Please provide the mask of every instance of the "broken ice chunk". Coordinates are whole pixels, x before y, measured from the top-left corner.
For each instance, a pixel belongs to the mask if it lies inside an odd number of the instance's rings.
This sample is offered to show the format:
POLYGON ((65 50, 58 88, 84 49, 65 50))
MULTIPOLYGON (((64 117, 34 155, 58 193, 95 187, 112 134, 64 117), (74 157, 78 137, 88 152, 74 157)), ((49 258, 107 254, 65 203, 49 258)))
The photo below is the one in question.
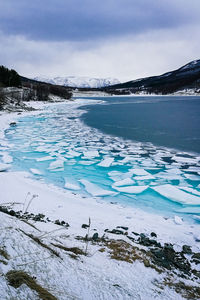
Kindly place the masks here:
POLYGON ((200 203, 200 197, 195 196, 185 192, 174 186, 169 184, 164 184, 166 185, 161 185, 153 187, 151 187, 152 189, 161 195, 173 201, 185 204, 195 205, 199 205, 200 203))
POLYGON ((74 180, 71 180, 67 178, 65 178, 65 187, 66 189, 75 190, 80 190, 81 189, 79 184, 74 180))
POLYGON ((38 158, 35 160, 41 162, 44 161, 53 160, 54 158, 50 156, 46 156, 44 157, 38 158))
POLYGON ((87 151, 83 152, 84 156, 83 158, 88 158, 99 157, 99 152, 96 150, 92 150, 94 151, 87 151))
POLYGON ((37 169, 31 168, 30 171, 35 175, 40 175, 43 173, 41 171, 37 169))
POLYGON ((110 171, 109 173, 108 171, 108 176, 112 177, 113 176, 119 176, 119 177, 123 175, 125 173, 123 173, 119 171, 110 171))
POLYGON ((181 174, 182 174, 182 171, 178 168, 168 168, 170 169, 166 170, 167 173, 174 174, 178 174, 176 175, 181 174))
POLYGON ((7 170, 11 167, 9 166, 11 165, 7 164, 0 163, 0 172, 8 171, 7 170))
POLYGON ((35 150, 35 151, 40 152, 49 152, 50 146, 46 145, 47 146, 38 146, 35 150))
POLYGON ((48 169, 53 170, 51 169, 63 168, 64 162, 64 161, 59 159, 51 163, 50 164, 48 169))
POLYGON ((12 163, 13 162, 13 158, 7 153, 2 153, 2 159, 3 163, 8 164, 8 163, 12 163))
POLYGON ((145 176, 136 176, 135 175, 134 180, 140 181, 141 180, 152 180, 156 178, 152 175, 147 175, 145 176))
POLYGON ((132 194, 139 194, 146 190, 149 187, 147 186, 131 186, 121 187, 117 187, 113 185, 113 188, 120 192, 122 192, 132 194))
POLYGON ((76 157, 78 157, 82 154, 73 150, 69 150, 65 156, 71 158, 76 157))
POLYGON ((142 169, 132 169, 129 171, 133 173, 132 174, 140 176, 146 175, 150 175, 149 174, 146 170, 142 169))
POLYGON ((118 186, 116 187, 120 186, 118 187, 123 186, 127 186, 135 184, 134 183, 134 181, 133 180, 129 178, 125 178, 125 179, 118 181, 117 181, 112 185, 114 186, 118 186))
POLYGON ((191 174, 184 174, 185 177, 190 180, 195 181, 200 181, 200 176, 191 174))
POLYGON ((114 160, 114 158, 105 158, 105 159, 101 161, 98 165, 98 166, 105 167, 110 167, 114 160))
POLYGON ((176 156, 176 155, 172 157, 172 160, 174 160, 181 163, 192 164, 196 164, 198 160, 196 159, 198 158, 190 158, 182 156, 176 156))
POLYGON ((115 195, 116 193, 112 191, 106 190, 102 188, 97 185, 90 182, 88 180, 82 179, 83 180, 79 180, 85 187, 86 191, 93 196, 104 196, 115 195))
POLYGON ((155 175, 155 177, 169 180, 182 180, 183 178, 181 175, 173 173, 171 174, 164 171, 162 172, 160 172, 155 175))
POLYGON ((195 195, 200 196, 200 192, 192 188, 188 187, 183 186, 185 187, 180 187, 180 189, 184 190, 190 193, 195 195))
POLYGON ((84 161, 80 161, 79 164, 85 165, 89 165, 87 166, 92 165, 96 163, 96 161, 86 160, 82 160, 84 161))
POLYGON ((63 172, 64 170, 64 168, 58 168, 54 169, 51 169, 51 172, 63 172))

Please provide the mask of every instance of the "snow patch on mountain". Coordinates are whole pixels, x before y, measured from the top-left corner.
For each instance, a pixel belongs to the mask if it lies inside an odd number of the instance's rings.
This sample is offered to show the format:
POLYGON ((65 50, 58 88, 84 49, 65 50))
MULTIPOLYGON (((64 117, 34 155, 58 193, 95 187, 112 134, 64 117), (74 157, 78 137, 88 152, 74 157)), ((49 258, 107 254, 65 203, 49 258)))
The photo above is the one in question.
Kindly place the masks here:
POLYGON ((119 84, 120 82, 118 79, 114 78, 95 78, 75 76, 61 77, 56 77, 52 78, 48 77, 41 77, 39 76, 32 79, 43 82, 47 82, 47 83, 59 85, 66 86, 81 88, 98 88, 116 84, 119 84))
POLYGON ((186 69, 190 69, 196 67, 194 68, 199 67, 200 67, 200 60, 195 60, 187 64, 181 68, 182 70, 186 69))

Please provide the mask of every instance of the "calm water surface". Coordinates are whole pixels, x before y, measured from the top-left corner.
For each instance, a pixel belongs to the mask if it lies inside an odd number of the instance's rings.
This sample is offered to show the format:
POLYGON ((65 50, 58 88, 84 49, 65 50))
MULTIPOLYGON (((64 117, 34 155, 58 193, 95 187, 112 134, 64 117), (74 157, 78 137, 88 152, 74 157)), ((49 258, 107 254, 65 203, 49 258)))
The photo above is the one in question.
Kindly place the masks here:
POLYGON ((200 97, 194 96, 176 96, 163 96, 161 97, 157 96, 155 97, 107 97, 97 98, 105 101, 105 103, 100 105, 90 105, 83 108, 87 110, 87 112, 82 118, 87 125, 97 128, 106 133, 113 135, 118 136, 135 141, 150 142, 154 144, 178 149, 187 151, 191 151, 200 153, 200 97))

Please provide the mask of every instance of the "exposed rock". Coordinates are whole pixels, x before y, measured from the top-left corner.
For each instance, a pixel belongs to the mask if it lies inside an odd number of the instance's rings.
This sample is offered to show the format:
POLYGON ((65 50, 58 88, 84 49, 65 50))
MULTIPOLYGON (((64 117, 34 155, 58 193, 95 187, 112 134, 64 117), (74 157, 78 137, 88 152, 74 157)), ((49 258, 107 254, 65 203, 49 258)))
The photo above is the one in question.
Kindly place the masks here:
POLYGON ((59 220, 55 220, 54 224, 55 223, 57 225, 61 225, 59 220))
POLYGON ((113 230, 105 230, 106 232, 119 235, 122 234, 123 234, 125 233, 121 230, 115 229, 111 229, 113 230))
POLYGON ((132 231, 133 234, 137 236, 139 236, 139 233, 137 233, 132 231))
POLYGON ((15 122, 11 122, 9 125, 12 127, 16 126, 18 124, 15 122))
POLYGON ((34 216, 33 219, 35 221, 45 221, 43 220, 45 216, 45 215, 42 214, 38 214, 34 216))
POLYGON ((200 253, 194 253, 192 256, 192 262, 196 264, 197 266, 199 264, 200 266, 200 253))
POLYGON ((86 229, 90 226, 87 224, 82 224, 82 226, 81 227, 85 229, 86 229))
POLYGON ((192 256, 192 258, 199 259, 200 261, 200 253, 194 253, 192 256))
POLYGON ((128 227, 122 226, 117 226, 117 228, 120 228, 126 231, 128 231, 128 227))
POLYGON ((173 245, 172 244, 168 244, 166 243, 163 248, 158 249, 158 248, 150 250, 153 255, 153 262, 158 265, 170 270, 173 268, 178 269, 184 273, 186 274, 190 274, 191 270, 191 266, 189 262, 184 256, 181 252, 177 252, 173 249, 173 245))
POLYGON ((182 248, 182 252, 186 254, 192 254, 192 252, 191 247, 187 245, 183 245, 182 248))
POLYGON ((94 233, 92 237, 92 241, 93 239, 94 241, 98 240, 98 236, 99 238, 98 233, 94 233))
POLYGON ((151 237, 157 237, 157 234, 153 232, 151 232, 151 237))

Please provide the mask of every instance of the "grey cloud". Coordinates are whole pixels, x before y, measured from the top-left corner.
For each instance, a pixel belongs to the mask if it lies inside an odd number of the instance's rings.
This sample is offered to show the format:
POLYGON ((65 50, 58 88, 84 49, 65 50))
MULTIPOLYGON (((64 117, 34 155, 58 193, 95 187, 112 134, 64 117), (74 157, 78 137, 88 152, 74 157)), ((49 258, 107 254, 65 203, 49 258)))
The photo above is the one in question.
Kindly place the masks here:
POLYGON ((0 29, 4 34, 15 35, 21 35, 33 40, 65 41, 69 40, 72 41, 93 40, 126 35, 134 35, 155 29, 172 28, 178 27, 190 22, 198 22, 198 16, 196 8, 200 8, 199 0, 164 0, 103 0, 99 1, 93 0, 36 0, 32 1, 22 0, 0 0, 0 29))

